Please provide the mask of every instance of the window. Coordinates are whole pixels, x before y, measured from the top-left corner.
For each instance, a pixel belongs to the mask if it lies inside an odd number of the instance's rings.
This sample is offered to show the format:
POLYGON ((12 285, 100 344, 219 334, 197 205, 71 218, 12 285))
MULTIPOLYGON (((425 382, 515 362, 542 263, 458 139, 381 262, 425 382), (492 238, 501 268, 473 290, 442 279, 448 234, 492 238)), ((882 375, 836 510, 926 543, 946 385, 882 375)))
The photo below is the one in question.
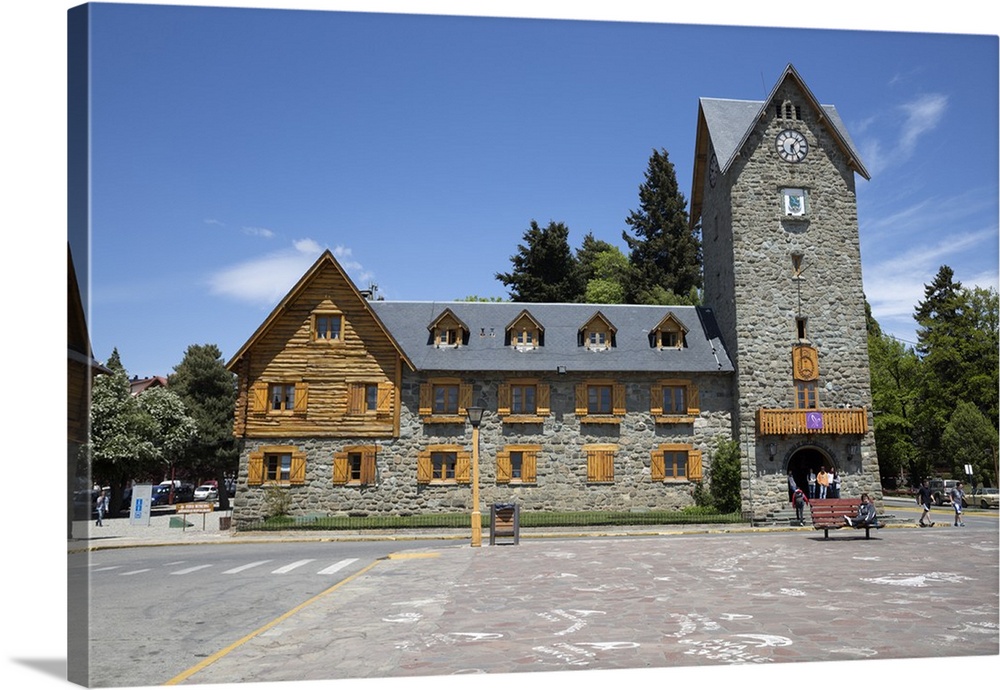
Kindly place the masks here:
POLYGON ((417 478, 418 484, 444 484, 469 483, 470 479, 471 454, 462 447, 455 445, 438 445, 429 447, 418 454, 417 471, 417 478))
POLYGON ((442 328, 437 331, 436 341, 438 346, 456 346, 460 341, 459 333, 458 329, 452 328, 442 328))
POLYGON ((329 343, 342 341, 343 327, 343 315, 339 313, 314 313, 312 333, 314 342, 325 342, 329 343))
POLYGON ((598 351, 610 349, 616 346, 615 338, 616 330, 603 314, 598 312, 578 331, 578 346, 585 347, 589 350, 598 351))
POLYGON ((550 414, 549 403, 549 385, 534 379, 516 379, 509 381, 501 382, 498 387, 498 400, 497 413, 506 422, 540 423, 550 414))
POLYGON ((421 384, 420 395, 419 413, 425 422, 436 422, 459 423, 464 422, 466 410, 472 403, 472 386, 457 379, 435 379, 421 384))
POLYGON ((497 458, 496 479, 497 483, 519 484, 536 483, 536 473, 537 455, 541 446, 533 445, 510 445, 497 452, 497 458))
POLYGON ((807 332, 806 328, 807 324, 807 320, 799 316, 796 320, 796 332, 798 340, 807 340, 807 332))
POLYGON ((428 327, 430 331, 430 340, 429 344, 439 348, 455 348, 467 344, 469 329, 450 309, 446 309, 428 327))
POLYGON ((394 397, 394 386, 388 382, 380 382, 378 383, 348 383, 348 414, 357 415, 373 414, 382 415, 387 415, 391 413, 394 397))
POLYGON ((280 411, 285 410, 289 411, 294 410, 295 388, 295 384, 272 384, 269 389, 270 409, 274 411, 280 411))
POLYGON ((701 451, 684 444, 662 444, 651 453, 651 480, 656 481, 672 482, 677 481, 700 481, 702 476, 701 451))
POLYGON ((685 338, 688 329, 670 312, 654 328, 650 330, 650 345, 655 348, 662 349, 680 349, 686 347, 686 338, 685 338))
POLYGON ((531 315, 527 310, 523 310, 505 329, 505 345, 511 346, 520 351, 535 349, 543 346, 543 336, 544 332, 541 326, 531 315))
POLYGON ((294 446, 271 446, 262 448, 249 454, 248 465, 248 485, 303 485, 305 480, 306 454, 294 446))
POLYGON ((595 444, 584 446, 587 459, 587 482, 614 482, 614 462, 617 446, 609 444, 595 444))
POLYGON ((376 475, 376 459, 378 447, 374 446, 359 446, 347 448, 334 454, 333 477, 333 485, 369 485, 375 483, 376 475))
POLYGON ((617 423, 625 413, 625 385, 612 381, 594 381, 578 384, 576 388, 576 415, 580 417, 582 423, 617 423))
POLYGON ((818 393, 816 383, 814 382, 796 381, 796 406, 800 409, 811 409, 818 408, 818 393))
POLYGON ((700 414, 698 389, 692 381, 683 379, 664 379, 652 385, 650 391, 650 411, 656 421, 662 423, 693 423, 695 418, 700 414))
POLYGON ((308 403, 308 386, 306 382, 299 381, 297 382, 258 382, 252 385, 250 393, 250 403, 251 413, 256 415, 279 414, 287 414, 305 415, 308 403))

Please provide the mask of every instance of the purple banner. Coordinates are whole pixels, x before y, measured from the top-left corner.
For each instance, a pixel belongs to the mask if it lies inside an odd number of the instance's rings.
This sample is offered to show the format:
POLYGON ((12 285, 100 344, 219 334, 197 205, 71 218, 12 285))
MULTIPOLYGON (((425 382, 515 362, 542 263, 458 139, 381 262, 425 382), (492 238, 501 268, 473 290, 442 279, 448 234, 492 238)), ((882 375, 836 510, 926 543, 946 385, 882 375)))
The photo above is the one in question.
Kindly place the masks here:
POLYGON ((809 412, 806 416, 806 429, 823 429, 823 416, 821 412, 809 412))

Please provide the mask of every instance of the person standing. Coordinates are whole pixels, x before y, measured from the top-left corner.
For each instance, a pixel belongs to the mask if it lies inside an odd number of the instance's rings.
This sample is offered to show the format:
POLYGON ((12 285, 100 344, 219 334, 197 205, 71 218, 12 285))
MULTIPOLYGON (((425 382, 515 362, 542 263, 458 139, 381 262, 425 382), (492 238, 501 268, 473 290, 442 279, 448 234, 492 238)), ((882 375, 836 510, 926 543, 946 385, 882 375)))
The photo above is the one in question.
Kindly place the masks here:
POLYGON ((830 475, 826 471, 825 466, 821 466, 818 474, 816 480, 818 487, 820 499, 826 499, 829 485, 830 483, 830 475))
POLYGON ((831 498, 840 498, 840 493, 841 479, 837 469, 833 467, 831 480, 830 484, 831 498))
POLYGON ((810 468, 808 476, 808 480, 809 498, 813 500, 816 496, 816 484, 817 476, 815 472, 810 468))
POLYGON ((923 480, 917 494, 917 502, 921 507, 923 511, 918 522, 920 527, 934 527, 934 522, 930 520, 930 514, 932 499, 932 494, 927 480, 923 480))
POLYGON ((787 477, 788 487, 789 500, 792 502, 795 490, 798 488, 791 469, 789 469, 787 477))
POLYGON ((962 482, 957 482, 950 492, 950 496, 953 508, 954 508, 954 526, 959 527, 964 527, 965 525, 962 519, 962 504, 964 496, 963 486, 962 482))
POLYGON ((108 498, 104 491, 101 489, 96 500, 96 510, 97 514, 96 521, 96 526, 103 526, 103 518, 106 513, 108 504, 108 498))

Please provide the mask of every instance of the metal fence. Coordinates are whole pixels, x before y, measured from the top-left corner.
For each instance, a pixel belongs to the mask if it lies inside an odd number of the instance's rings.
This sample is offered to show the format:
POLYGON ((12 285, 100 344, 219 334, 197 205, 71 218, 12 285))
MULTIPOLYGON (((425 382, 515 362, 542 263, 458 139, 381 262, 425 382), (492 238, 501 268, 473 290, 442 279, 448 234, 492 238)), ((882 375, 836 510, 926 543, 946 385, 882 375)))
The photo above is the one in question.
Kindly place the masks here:
MULTIPOLYGON (((301 530, 356 531, 442 529, 464 529, 470 526, 470 513, 448 513, 444 514, 330 516, 321 514, 294 516, 277 516, 260 520, 234 520, 236 529, 240 532, 301 530)), ((610 527, 709 524, 748 524, 752 518, 745 512, 719 513, 703 510, 632 512, 592 511, 568 512, 526 511, 520 512, 520 528, 610 527)), ((489 528, 489 511, 482 516, 483 528, 489 528)))

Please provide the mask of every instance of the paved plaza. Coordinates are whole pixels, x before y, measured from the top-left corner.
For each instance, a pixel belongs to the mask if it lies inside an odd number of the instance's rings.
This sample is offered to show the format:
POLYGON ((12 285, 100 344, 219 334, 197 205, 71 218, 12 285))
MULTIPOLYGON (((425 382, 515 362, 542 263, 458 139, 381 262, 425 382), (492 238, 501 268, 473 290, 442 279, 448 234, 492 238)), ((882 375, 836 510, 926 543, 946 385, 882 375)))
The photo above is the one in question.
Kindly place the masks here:
POLYGON ((522 539, 520 544, 472 548, 461 542, 432 551, 402 550, 324 593, 287 617, 240 642, 220 641, 219 652, 173 681, 182 684, 428 676, 467 673, 503 673, 827 661, 843 661, 997 655, 1000 648, 998 610, 998 534, 993 528, 885 528, 866 541, 863 532, 839 530, 826 540, 815 530, 758 531, 564 539, 522 539))

